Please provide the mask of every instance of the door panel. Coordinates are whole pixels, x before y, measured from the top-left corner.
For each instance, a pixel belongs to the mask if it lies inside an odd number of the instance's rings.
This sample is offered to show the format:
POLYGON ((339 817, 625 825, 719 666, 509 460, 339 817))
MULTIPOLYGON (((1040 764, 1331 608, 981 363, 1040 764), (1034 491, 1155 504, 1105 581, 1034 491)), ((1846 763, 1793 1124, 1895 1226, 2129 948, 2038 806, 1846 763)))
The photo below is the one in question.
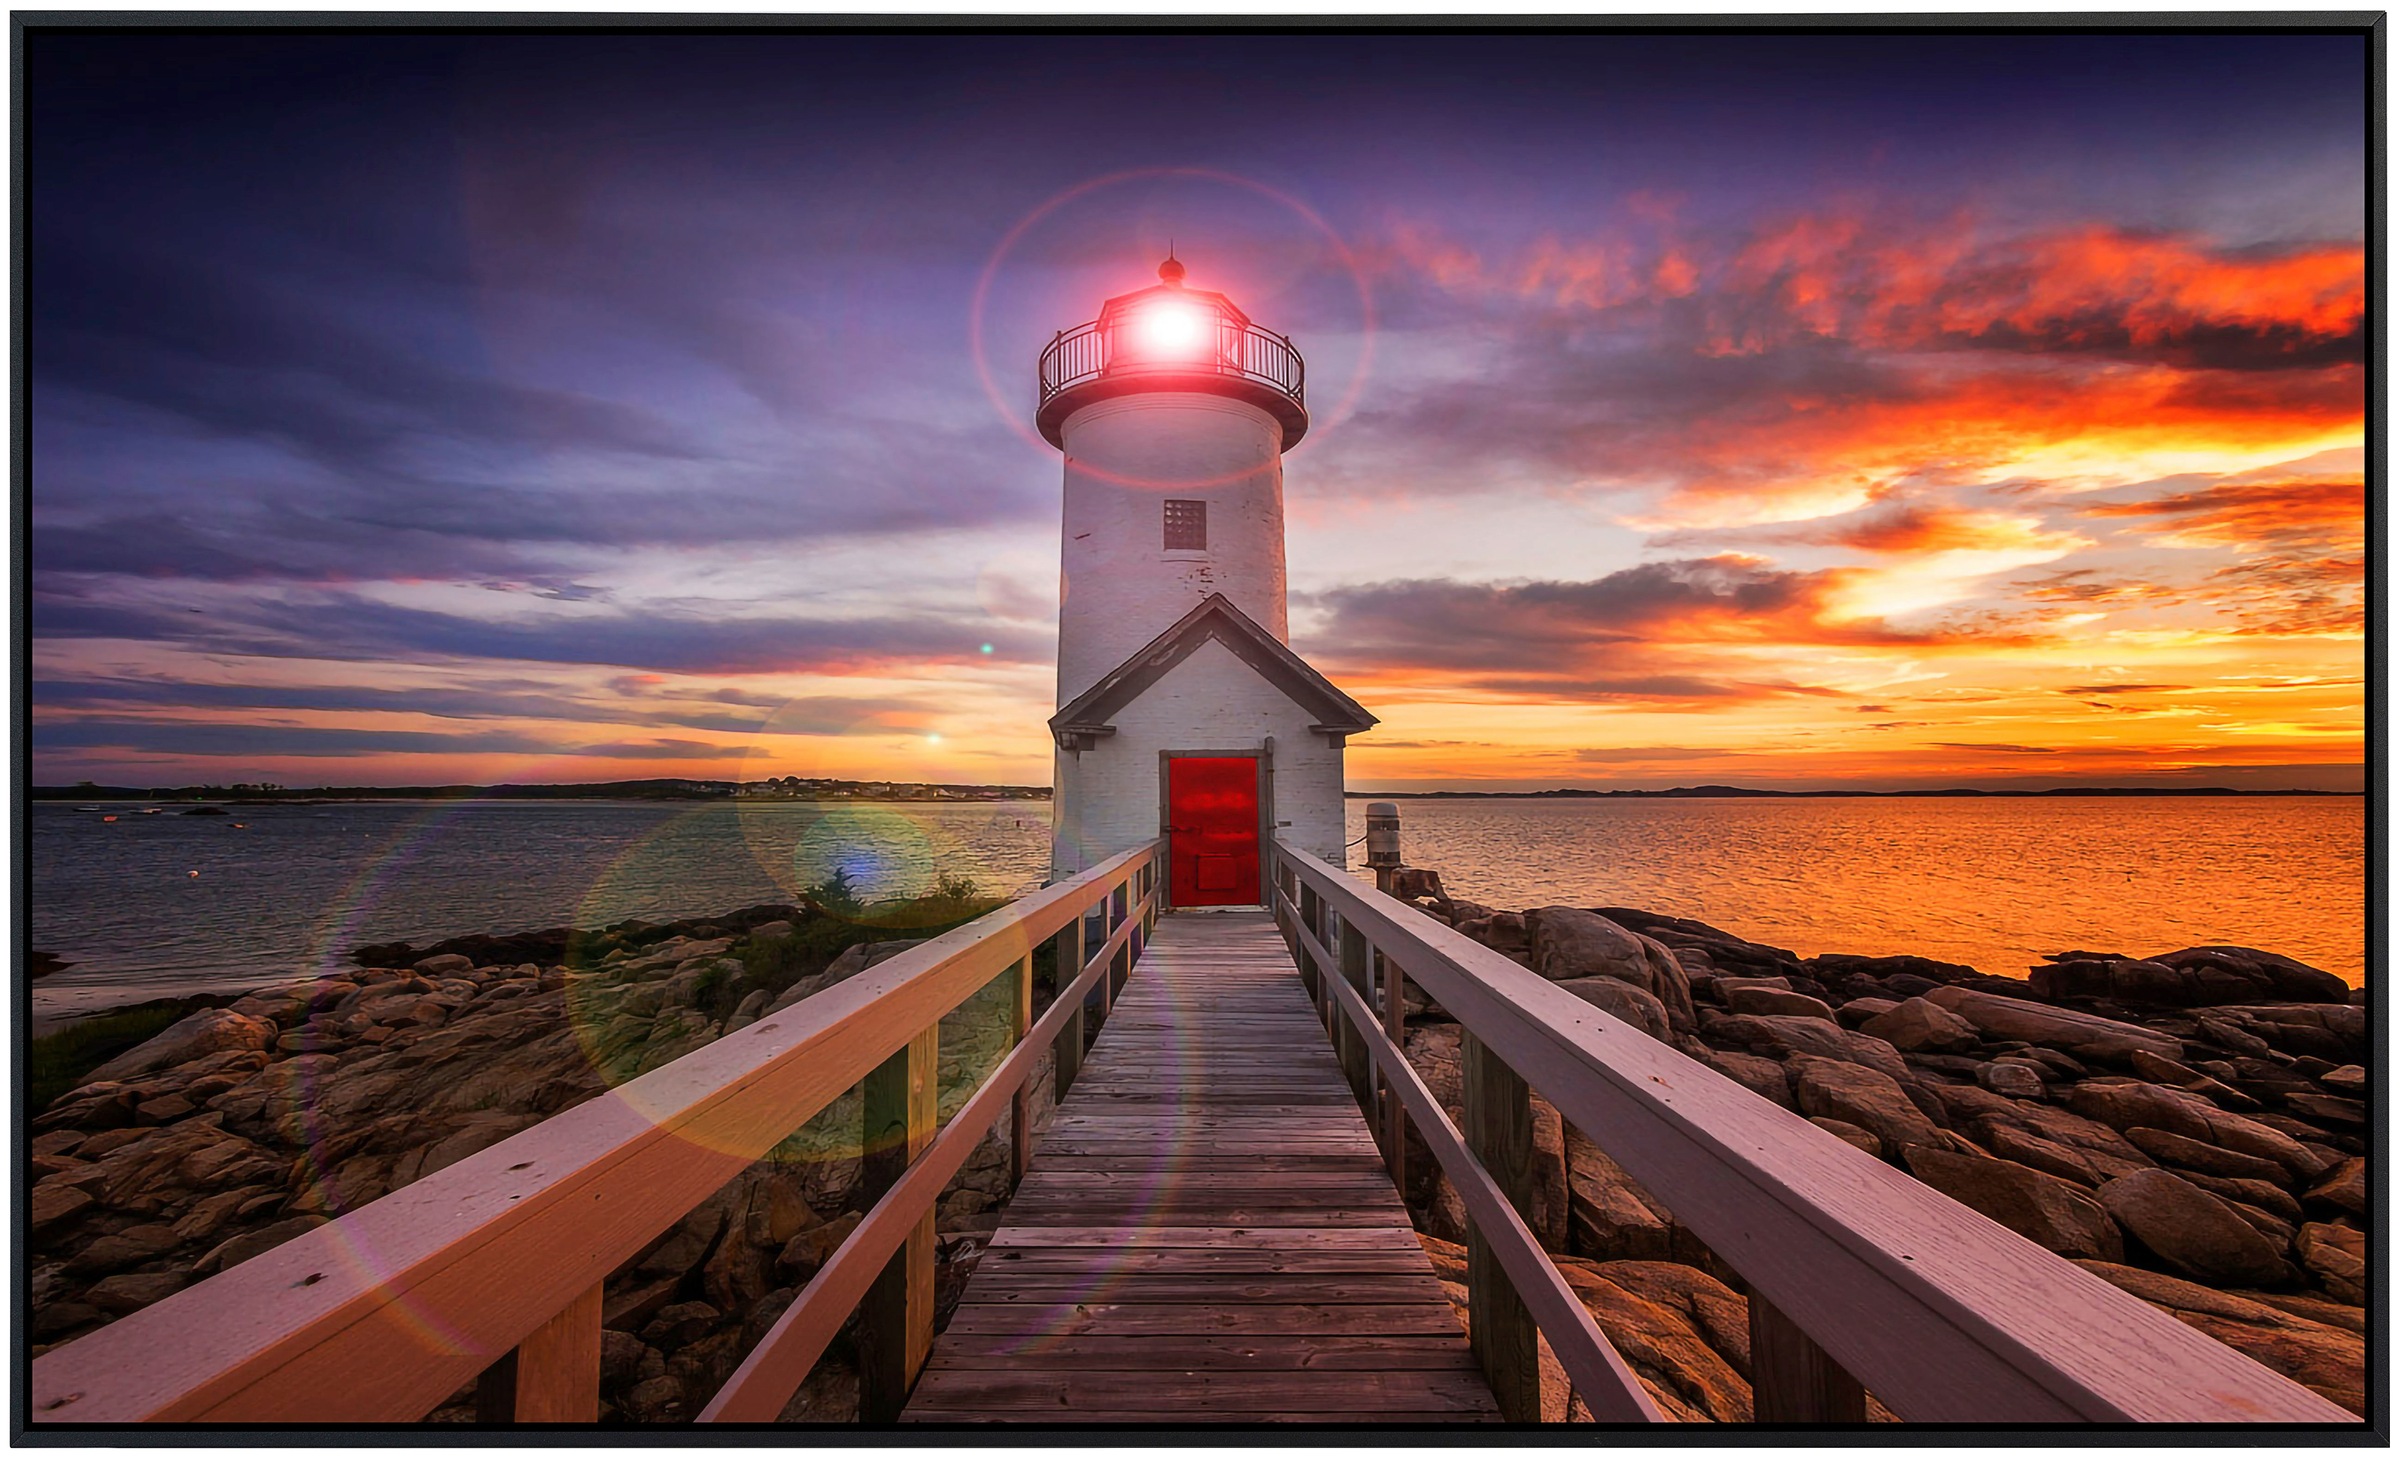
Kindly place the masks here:
POLYGON ((1259 834, 1258 761, 1254 758, 1179 758, 1167 760, 1169 827, 1169 898, 1176 906, 1259 905, 1259 834))

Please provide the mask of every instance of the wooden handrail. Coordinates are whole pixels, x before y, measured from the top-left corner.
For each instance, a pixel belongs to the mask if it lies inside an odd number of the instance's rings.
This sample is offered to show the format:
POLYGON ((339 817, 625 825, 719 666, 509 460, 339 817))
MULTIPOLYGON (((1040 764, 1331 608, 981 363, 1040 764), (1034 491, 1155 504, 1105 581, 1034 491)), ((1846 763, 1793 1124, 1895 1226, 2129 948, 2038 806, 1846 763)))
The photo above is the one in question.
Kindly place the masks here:
MULTIPOLYGON (((686 1214, 999 975, 1138 881, 1145 894, 1156 885, 1154 841, 949 932, 34 1361, 29 1415, 34 1422, 386 1422, 418 1420, 480 1372, 541 1333, 544 1351, 592 1352, 584 1402, 597 1403, 597 1343, 551 1337, 562 1316, 598 1308, 589 1293, 686 1214)), ((1137 916, 1115 915, 1100 967, 1137 944, 1151 912, 1146 895, 1137 916)), ((885 1199, 901 1194, 928 1212, 942 1182, 904 1176, 885 1199)), ((1012 1055, 1001 1066, 1021 1081, 1034 1061, 1012 1055)))
MULTIPOLYGON (((1606 1422, 1657 1422, 1665 1418, 1546 1255, 1517 1210, 1472 1154, 1436 1099, 1398 1048, 1385 1039, 1377 1014, 1344 979, 1331 976, 1323 980, 1345 1016, 1358 1029, 1378 1072, 1388 1081, 1462 1198, 1471 1219, 1491 1241, 1496 1255, 1550 1343, 1563 1371, 1598 1420, 1606 1422)), ((1329 955, 1320 940, 1298 922, 1299 908, 1278 892, 1279 904, 1292 915, 1293 932, 1324 967, 1329 955)))
POLYGON ((1069 1022, 1141 925, 1152 898, 1145 895, 1134 916, 1121 923, 1070 984, 1063 986, 1045 1014, 953 1117, 927 1151, 862 1219, 698 1416, 700 1422, 764 1422, 773 1421, 810 1372, 884 1264, 899 1247, 911 1224, 934 1202, 1031 1075, 1048 1044, 1069 1022))
POLYGON ((1930 1422, 2197 1422, 2357 1424, 2347 1411, 1906 1175, 1413 908, 1278 840, 1270 853, 1316 903, 1331 908, 1666 1206, 1777 1312, 1902 1419, 1930 1422))

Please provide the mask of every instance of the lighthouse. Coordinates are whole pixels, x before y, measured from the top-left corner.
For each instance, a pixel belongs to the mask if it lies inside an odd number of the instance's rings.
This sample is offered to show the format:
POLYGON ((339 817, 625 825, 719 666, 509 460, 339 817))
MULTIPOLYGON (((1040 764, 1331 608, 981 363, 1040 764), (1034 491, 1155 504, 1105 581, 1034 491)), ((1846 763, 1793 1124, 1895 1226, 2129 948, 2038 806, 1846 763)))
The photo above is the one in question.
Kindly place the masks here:
POLYGON ((1288 648, 1282 457, 1308 431, 1304 361, 1289 339, 1259 326, 1225 294, 1187 287, 1185 266, 1170 255, 1156 285, 1105 300, 1095 320, 1057 334, 1041 355, 1037 430, 1064 455, 1058 709, 1050 721, 1055 747, 1053 878, 1064 877, 1162 834, 1168 840, 1167 904, 1177 908, 1259 904, 1266 898, 1261 844, 1268 835, 1339 865, 1344 848, 1343 744, 1378 721, 1288 648))

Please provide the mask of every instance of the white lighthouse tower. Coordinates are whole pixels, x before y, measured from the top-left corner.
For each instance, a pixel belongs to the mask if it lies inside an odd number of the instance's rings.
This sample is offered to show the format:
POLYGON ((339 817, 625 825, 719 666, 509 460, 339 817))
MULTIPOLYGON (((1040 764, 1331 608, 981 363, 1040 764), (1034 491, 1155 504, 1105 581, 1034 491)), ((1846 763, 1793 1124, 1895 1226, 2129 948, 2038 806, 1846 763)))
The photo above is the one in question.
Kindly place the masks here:
POLYGON ((1257 905, 1264 898, 1260 843, 1267 834, 1338 863, 1343 852, 1343 741, 1377 720, 1288 649, 1281 456, 1308 430, 1303 362, 1288 338, 1261 329, 1223 294, 1185 288, 1185 267, 1170 256, 1156 286, 1106 300, 1096 320, 1057 335, 1042 355, 1037 429, 1065 454, 1055 786, 1053 876, 1067 875, 1163 833, 1169 838, 1169 905, 1257 905))

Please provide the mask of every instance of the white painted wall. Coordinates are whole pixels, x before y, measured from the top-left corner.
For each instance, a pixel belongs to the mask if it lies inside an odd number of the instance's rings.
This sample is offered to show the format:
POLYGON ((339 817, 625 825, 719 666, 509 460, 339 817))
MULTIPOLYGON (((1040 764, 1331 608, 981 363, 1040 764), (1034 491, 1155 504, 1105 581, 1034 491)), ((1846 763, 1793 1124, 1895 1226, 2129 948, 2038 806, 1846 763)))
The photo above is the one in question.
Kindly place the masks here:
POLYGON ((1241 401, 1197 391, 1143 393, 1104 400, 1073 413, 1061 427, 1065 455, 1058 705, 1065 706, 1214 592, 1221 592, 1281 642, 1288 634, 1280 424, 1269 412, 1241 401), (1169 551, 1164 547, 1163 502, 1169 498, 1207 501, 1209 545, 1205 551, 1169 551))
POLYGON ((1314 715, 1293 702, 1219 642, 1207 641, 1116 716, 1117 733, 1078 754, 1056 751, 1053 877, 1069 875, 1160 834, 1161 750, 1250 753, 1270 735, 1276 740, 1272 785, 1273 813, 1287 842, 1338 865, 1344 863, 1343 751, 1326 736, 1311 732, 1314 715))

